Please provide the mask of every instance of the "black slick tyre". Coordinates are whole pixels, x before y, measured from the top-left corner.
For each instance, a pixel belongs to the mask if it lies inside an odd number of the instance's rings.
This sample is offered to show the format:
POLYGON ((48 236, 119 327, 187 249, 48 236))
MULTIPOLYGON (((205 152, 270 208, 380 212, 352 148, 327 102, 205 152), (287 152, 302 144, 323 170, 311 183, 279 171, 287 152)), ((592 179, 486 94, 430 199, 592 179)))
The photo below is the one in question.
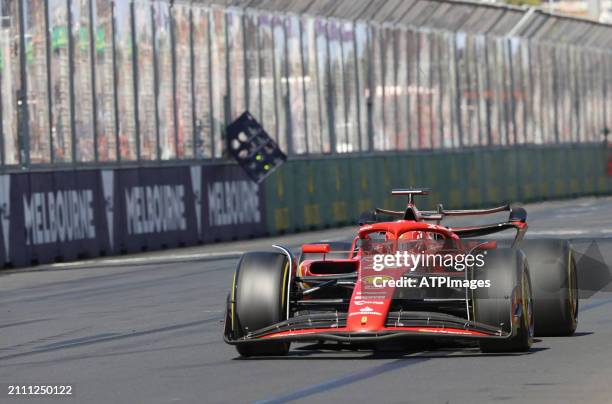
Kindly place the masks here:
MULTIPOLYGON (((251 252, 243 255, 236 270, 228 308, 228 319, 233 337, 238 338, 244 337, 250 333, 285 320, 287 315, 288 295, 287 285, 289 280, 289 262, 285 254, 273 252, 251 252)), ((235 346, 241 356, 272 356, 287 355, 291 343, 282 341, 254 341, 240 343, 235 346)))
POLYGON ((481 351, 487 353, 528 352, 533 342, 534 328, 532 305, 532 293, 529 270, 525 256, 521 251, 514 249, 499 249, 488 251, 485 260, 485 266, 474 269, 474 279, 490 281, 490 287, 474 289, 474 317, 476 321, 491 326, 500 328, 506 333, 514 333, 511 337, 504 339, 486 339, 480 340, 479 344, 481 351))
POLYGON ((526 254, 530 269, 534 298, 535 336, 568 336, 573 334, 577 328, 579 299, 578 290, 578 283, 575 260, 568 241, 562 240, 525 240, 521 248, 526 254))

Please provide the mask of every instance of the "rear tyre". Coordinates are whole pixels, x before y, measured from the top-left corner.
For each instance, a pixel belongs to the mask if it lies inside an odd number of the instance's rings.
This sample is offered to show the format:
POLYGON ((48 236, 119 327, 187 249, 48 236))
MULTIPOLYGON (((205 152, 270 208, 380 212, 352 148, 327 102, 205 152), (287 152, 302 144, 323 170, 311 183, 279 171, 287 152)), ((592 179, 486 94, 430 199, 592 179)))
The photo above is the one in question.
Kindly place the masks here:
POLYGON ((532 294, 529 272, 524 254, 520 251, 515 249, 499 249, 487 252, 484 267, 474 269, 474 279, 490 281, 490 288, 479 288, 474 290, 474 317, 477 322, 500 328, 507 333, 514 331, 514 335, 508 339, 486 339, 479 342, 481 351, 486 353, 493 352, 525 352, 529 350, 533 342, 533 327, 532 294))
MULTIPOLYGON (((233 338, 240 338, 251 332, 270 326, 286 319, 288 301, 287 290, 287 283, 289 279, 289 262, 285 254, 273 252, 251 252, 243 255, 236 270, 233 287, 230 297, 229 317, 233 338)), ((255 341, 236 345, 236 349, 241 356, 272 356, 287 355, 291 343, 281 341, 255 341)))
POLYGON ((569 243, 564 240, 530 240, 520 247, 526 254, 531 272, 534 301, 535 336, 568 336, 576 332, 579 300, 577 275, 575 261, 569 243))

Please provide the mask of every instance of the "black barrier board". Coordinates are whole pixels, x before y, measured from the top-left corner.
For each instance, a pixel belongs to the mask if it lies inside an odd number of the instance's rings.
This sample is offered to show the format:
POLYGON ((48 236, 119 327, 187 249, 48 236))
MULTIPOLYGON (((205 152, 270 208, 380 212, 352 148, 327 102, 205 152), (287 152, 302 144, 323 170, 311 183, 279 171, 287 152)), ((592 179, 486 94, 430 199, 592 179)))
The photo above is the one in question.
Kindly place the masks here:
POLYGON ((0 180, 2 191, 0 205, 4 207, 2 218, 2 236, 3 262, 9 262, 15 266, 22 266, 34 263, 48 263, 56 261, 68 261, 83 257, 96 257, 100 252, 99 234, 106 234, 103 223, 98 213, 98 171, 59 171, 55 172, 5 175, 0 180))
POLYGON ((189 167, 165 167, 163 168, 148 168, 116 170, 115 174, 117 186, 114 201, 114 230, 121 249, 130 252, 163 248, 171 248, 183 245, 195 244, 197 240, 197 227, 192 187, 189 167))
POLYGON ((0 268, 9 263, 15 267, 100 256, 193 245, 199 242, 254 237, 266 234, 264 189, 250 180, 238 166, 225 164, 213 166, 158 167, 94 170, 74 170, 0 175, 0 268))
POLYGON ((202 171, 202 202, 203 240, 208 242, 213 241, 222 241, 240 238, 263 236, 266 232, 265 207, 264 190, 262 186, 251 181, 238 166, 203 166, 202 171))

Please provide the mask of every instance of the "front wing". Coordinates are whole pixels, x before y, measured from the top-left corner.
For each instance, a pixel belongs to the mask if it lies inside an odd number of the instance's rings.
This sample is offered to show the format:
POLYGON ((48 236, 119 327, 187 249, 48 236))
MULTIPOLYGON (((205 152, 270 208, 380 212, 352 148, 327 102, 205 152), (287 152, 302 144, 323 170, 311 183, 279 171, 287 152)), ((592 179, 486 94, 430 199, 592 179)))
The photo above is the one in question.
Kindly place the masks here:
POLYGON ((507 339, 512 337, 515 331, 507 332, 495 327, 446 314, 431 312, 390 312, 383 328, 369 330, 365 329, 357 330, 347 328, 346 313, 339 313, 331 312, 329 313, 300 315, 259 330, 251 332, 244 336, 234 337, 227 326, 224 339, 228 344, 235 345, 260 341, 318 341, 323 340, 350 343, 368 343, 396 339, 438 339, 442 338, 471 340, 488 339, 507 339))

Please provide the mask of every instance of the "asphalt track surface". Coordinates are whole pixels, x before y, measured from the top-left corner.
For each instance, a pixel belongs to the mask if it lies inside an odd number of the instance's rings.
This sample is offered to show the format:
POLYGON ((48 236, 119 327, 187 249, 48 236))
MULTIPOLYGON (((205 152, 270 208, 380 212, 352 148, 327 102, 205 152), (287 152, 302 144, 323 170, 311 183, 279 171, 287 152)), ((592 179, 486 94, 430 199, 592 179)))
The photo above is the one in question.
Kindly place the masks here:
MULTIPOLYGON (((437 349, 384 352, 338 350, 335 344, 321 346, 296 343, 287 358, 240 359, 233 347, 222 343, 223 305, 239 253, 276 243, 297 246, 301 241, 338 240, 351 235, 348 228, 278 238, 230 243, 135 256, 0 272, 0 402, 22 402, 67 401, 83 403, 192 403, 283 402, 292 401, 303 402, 526 403, 612 403, 612 294, 609 283, 602 291, 591 290, 582 301, 578 330, 574 337, 539 339, 528 354, 484 355, 474 348, 450 346, 437 349), (72 385, 74 395, 62 398, 17 398, 6 394, 8 385, 72 385)), ((573 239, 578 255, 590 249, 591 259, 578 266, 605 270, 612 260, 612 198, 587 199, 528 205, 531 237, 564 237, 573 239)))

